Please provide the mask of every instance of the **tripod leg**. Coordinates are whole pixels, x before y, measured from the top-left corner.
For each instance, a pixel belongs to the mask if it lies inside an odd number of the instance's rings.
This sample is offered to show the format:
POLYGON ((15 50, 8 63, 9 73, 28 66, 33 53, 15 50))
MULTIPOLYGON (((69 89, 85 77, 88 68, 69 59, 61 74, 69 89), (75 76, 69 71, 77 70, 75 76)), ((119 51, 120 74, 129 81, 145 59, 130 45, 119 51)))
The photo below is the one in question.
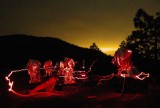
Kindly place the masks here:
POLYGON ((124 96, 124 92, 125 82, 125 78, 124 76, 123 82, 122 91, 122 96, 121 94, 122 98, 124 96))

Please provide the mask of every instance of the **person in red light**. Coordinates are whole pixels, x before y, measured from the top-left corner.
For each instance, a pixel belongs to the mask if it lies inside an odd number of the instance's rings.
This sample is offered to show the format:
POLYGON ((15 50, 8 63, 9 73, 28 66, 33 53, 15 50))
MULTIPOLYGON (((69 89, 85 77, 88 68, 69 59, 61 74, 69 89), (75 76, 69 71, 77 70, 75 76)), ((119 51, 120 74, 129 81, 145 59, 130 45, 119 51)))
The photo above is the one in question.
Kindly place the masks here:
POLYGON ((36 83, 41 81, 40 76, 40 69, 41 63, 37 60, 32 60, 30 59, 27 65, 28 71, 28 73, 30 77, 30 79, 29 83, 36 83))
POLYGON ((116 65, 118 68, 118 75, 121 75, 122 71, 123 73, 126 72, 126 74, 130 74, 128 73, 132 70, 130 69, 134 67, 133 66, 131 62, 131 57, 132 51, 124 48, 119 48, 115 53, 113 60, 112 58, 112 63, 116 65))
POLYGON ((50 60, 45 61, 44 65, 43 66, 43 67, 45 70, 47 76, 51 76, 53 71, 53 67, 54 69, 52 62, 52 60, 48 59, 50 60))
POLYGON ((74 84, 75 83, 75 79, 74 79, 73 75, 75 64, 74 60, 71 58, 65 58, 64 63, 64 72, 65 76, 64 80, 64 84, 74 84))
POLYGON ((118 68, 118 76, 125 77, 131 77, 135 79, 139 79, 142 80, 146 78, 147 77, 149 77, 149 74, 145 74, 144 72, 139 73, 138 69, 134 66, 133 65, 131 61, 132 51, 126 48, 120 48, 115 52, 114 57, 112 60, 112 63, 116 65, 118 68), (144 74, 144 77, 141 78, 141 76, 143 76, 144 74))
POLYGON ((65 75, 64 70, 64 63, 65 62, 61 61, 58 63, 57 64, 55 68, 57 68, 57 76, 64 76, 65 75))

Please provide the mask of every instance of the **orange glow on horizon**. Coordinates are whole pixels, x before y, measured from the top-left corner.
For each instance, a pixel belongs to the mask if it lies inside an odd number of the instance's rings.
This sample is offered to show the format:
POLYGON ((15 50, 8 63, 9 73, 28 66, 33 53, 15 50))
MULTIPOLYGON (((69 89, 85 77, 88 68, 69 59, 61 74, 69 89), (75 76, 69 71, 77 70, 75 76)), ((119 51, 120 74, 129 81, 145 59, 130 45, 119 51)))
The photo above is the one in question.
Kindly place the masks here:
POLYGON ((100 48, 101 50, 105 52, 106 51, 116 51, 118 49, 116 48, 100 48))
POLYGON ((113 56, 115 52, 117 49, 118 48, 100 48, 100 50, 104 53, 109 54, 107 55, 112 55, 113 56))

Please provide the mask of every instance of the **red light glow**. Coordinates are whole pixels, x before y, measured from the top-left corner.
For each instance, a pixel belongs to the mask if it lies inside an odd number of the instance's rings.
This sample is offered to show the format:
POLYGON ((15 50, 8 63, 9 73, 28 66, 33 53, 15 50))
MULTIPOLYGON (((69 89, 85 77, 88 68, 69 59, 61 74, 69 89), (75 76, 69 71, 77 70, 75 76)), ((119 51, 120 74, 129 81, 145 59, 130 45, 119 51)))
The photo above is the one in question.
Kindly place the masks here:
POLYGON ((140 80, 144 80, 144 79, 149 77, 151 75, 148 73, 140 72, 140 74, 136 67, 132 65, 131 61, 131 57, 132 51, 124 48, 119 48, 115 53, 113 59, 112 58, 112 63, 118 67, 118 73, 116 74, 113 73, 109 75, 105 76, 101 76, 99 81, 98 84, 101 84, 101 81, 104 80, 110 80, 110 79, 114 77, 112 76, 124 77, 122 78, 128 77, 140 80))
POLYGON ((82 74, 82 77, 86 77, 86 74, 82 74))
MULTIPOLYGON (((10 77, 14 74, 12 73, 22 72, 27 70, 29 69, 21 69, 19 70, 14 70, 9 73, 5 78, 7 80, 9 88, 8 91, 11 92, 16 95, 22 97, 27 97, 39 95, 48 96, 57 95, 61 95, 63 94, 58 94, 51 92, 36 92, 42 89, 43 88, 45 88, 49 86, 50 84, 51 82, 53 86, 52 87, 54 87, 55 81, 53 78, 49 80, 43 84, 39 86, 38 86, 32 90, 30 90, 32 91, 26 94, 23 94, 15 91, 14 89, 13 91, 14 81, 11 81, 10 77)), ((53 89, 51 87, 49 88, 53 89)))
POLYGON ((9 89, 7 90, 12 91, 13 91, 13 88, 12 90, 14 82, 10 80, 10 76, 14 73, 16 73, 22 71, 29 70, 27 69, 22 69, 20 70, 16 70, 12 71, 8 74, 9 75, 4 78, 8 81, 9 89))
MULTIPOLYGON (((76 82, 75 78, 76 79, 87 79, 85 71, 74 71, 74 69, 75 63, 73 59, 69 58, 65 58, 65 60, 64 61, 60 61, 60 63, 55 65, 56 66, 52 66, 52 61, 49 61, 51 60, 45 62, 43 68, 40 68, 41 64, 38 60, 29 60, 28 64, 27 65, 27 69, 14 70, 9 73, 5 78, 7 80, 9 88, 8 91, 13 93, 19 96, 24 96, 22 97, 31 96, 35 94, 39 93, 39 91, 43 91, 49 92, 53 91, 54 88, 57 83, 57 80, 61 79, 62 76, 64 79, 63 84, 75 84, 76 82), (28 71, 28 76, 29 74, 30 79, 28 83, 31 84, 35 83, 39 84, 31 90, 24 90, 28 92, 25 92, 25 94, 21 94, 20 91, 16 92, 17 91, 13 90, 14 83, 13 78, 11 81, 11 75, 12 77, 13 73, 21 72, 25 71, 28 71), (41 76, 41 70, 45 71, 45 76, 41 76), (45 77, 49 79, 47 80, 43 80, 43 77, 45 77), (55 70, 57 75, 53 75, 52 72, 55 72, 55 70)), ((93 61, 92 65, 91 65, 89 70, 91 70, 91 67, 92 67, 94 62, 93 61)))

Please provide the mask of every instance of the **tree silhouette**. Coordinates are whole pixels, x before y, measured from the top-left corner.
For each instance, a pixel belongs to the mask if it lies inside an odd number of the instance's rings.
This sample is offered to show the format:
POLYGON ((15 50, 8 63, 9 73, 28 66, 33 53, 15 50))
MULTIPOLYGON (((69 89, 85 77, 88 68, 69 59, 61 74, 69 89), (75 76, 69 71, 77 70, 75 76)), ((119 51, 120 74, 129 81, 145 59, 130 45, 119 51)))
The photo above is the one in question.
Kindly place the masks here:
POLYGON ((100 51, 100 50, 96 44, 97 43, 93 43, 90 47, 90 49, 96 50, 100 51))
POLYGON ((148 14, 142 9, 139 9, 136 14, 133 21, 134 21, 134 25, 136 29, 137 30, 132 31, 132 34, 126 38, 126 41, 122 41, 122 44, 121 42, 120 47, 126 47, 132 50, 136 53, 142 56, 143 57, 151 59, 160 60, 160 13, 157 13, 155 16, 155 17, 148 14))

